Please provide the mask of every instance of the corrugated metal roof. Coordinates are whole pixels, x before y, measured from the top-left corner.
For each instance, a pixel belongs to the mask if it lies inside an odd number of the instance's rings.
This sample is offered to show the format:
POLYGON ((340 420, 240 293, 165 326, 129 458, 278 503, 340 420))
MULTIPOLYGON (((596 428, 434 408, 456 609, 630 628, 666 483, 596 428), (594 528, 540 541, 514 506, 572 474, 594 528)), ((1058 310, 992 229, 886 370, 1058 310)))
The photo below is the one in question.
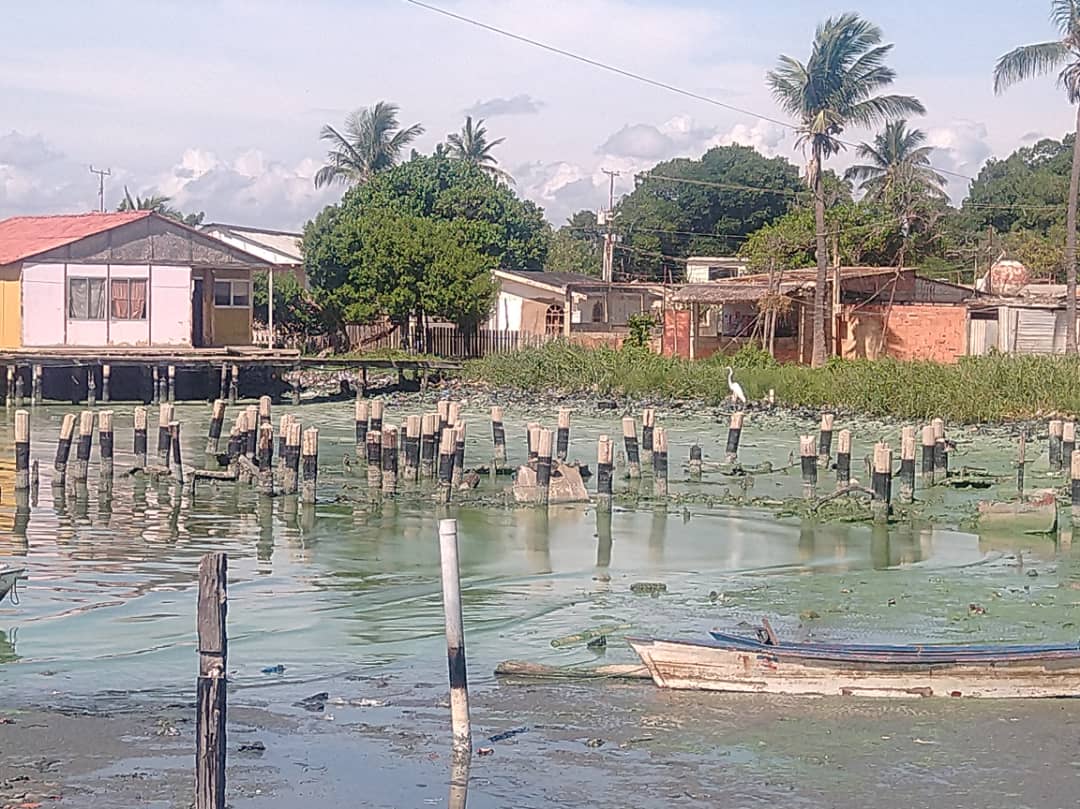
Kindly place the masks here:
POLYGON ((301 247, 302 239, 302 234, 297 232, 270 230, 219 223, 212 223, 201 226, 201 230, 212 234, 216 232, 230 234, 239 239, 275 252, 290 263, 299 264, 303 263, 301 247))
POLYGON ((19 216, 0 221, 0 265, 12 264, 115 228, 151 216, 151 211, 128 211, 122 212, 43 216, 19 216))
POLYGON ((553 288, 565 289, 568 285, 578 283, 598 283, 598 278, 577 273, 563 272, 497 270, 495 274, 508 280, 518 281, 526 284, 543 286, 553 288))

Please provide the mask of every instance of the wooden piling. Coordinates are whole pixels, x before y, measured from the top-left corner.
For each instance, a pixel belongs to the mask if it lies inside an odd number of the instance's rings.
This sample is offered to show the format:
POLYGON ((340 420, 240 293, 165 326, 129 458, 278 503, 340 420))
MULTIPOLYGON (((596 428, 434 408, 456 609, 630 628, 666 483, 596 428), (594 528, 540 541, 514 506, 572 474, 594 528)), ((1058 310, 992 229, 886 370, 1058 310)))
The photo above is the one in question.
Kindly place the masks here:
POLYGON ((536 471, 536 483, 541 505, 547 505, 549 500, 549 494, 552 466, 552 456, 554 437, 551 429, 541 428, 537 441, 537 453, 538 457, 536 471))
POLYGON ((406 420, 404 447, 405 462, 404 467, 404 479, 409 482, 416 482, 419 477, 422 417, 418 415, 409 415, 406 420))
POLYGON ((220 445, 220 440, 226 408, 226 402, 222 399, 218 399, 214 402, 208 434, 206 450, 206 455, 214 455, 218 454, 220 445))
POLYGON ((640 451, 641 462, 642 468, 651 474, 652 470, 652 465, 655 424, 655 410, 652 408, 645 408, 642 413, 642 425, 640 451))
POLYGON ((442 436, 449 424, 449 415, 450 401, 447 399, 440 399, 437 404, 437 417, 435 437, 437 446, 441 446, 442 436))
POLYGON ((42 388, 43 382, 43 366, 39 364, 35 364, 32 369, 32 405, 41 405, 43 401, 43 392, 42 388))
POLYGON ((946 439, 945 424, 943 419, 938 418, 933 420, 934 436, 935 441, 934 464, 935 481, 939 480, 943 480, 948 477, 948 449, 946 439))
POLYGON ((357 459, 367 463, 367 435, 369 427, 369 403, 358 394, 355 402, 354 413, 355 443, 355 452, 357 459))
POLYGON ((266 424, 272 424, 272 399, 269 395, 264 395, 259 398, 258 409, 259 426, 266 424))
POLYGON ((40 465, 37 459, 31 460, 30 485, 30 497, 32 505, 36 507, 37 505, 40 482, 40 465))
POLYGON ((231 374, 229 382, 229 401, 230 405, 236 405, 239 397, 239 379, 240 371, 238 363, 231 366, 231 374))
POLYGON ((290 384, 291 388, 291 402, 293 407, 299 407, 301 403, 301 384, 302 370, 300 365, 296 364, 292 369, 291 380, 290 384))
POLYGON ((534 465, 538 459, 538 443, 540 430, 542 429, 540 424, 536 422, 530 422, 527 426, 527 433, 526 431, 528 455, 527 456, 527 462, 534 465))
POLYGON ((243 454, 246 443, 246 412, 240 412, 236 417, 232 426, 227 446, 228 463, 227 472, 239 482, 242 482, 241 470, 239 461, 243 454))
POLYGON ((818 452, 819 465, 826 468, 830 465, 832 457, 832 441, 835 415, 830 413, 822 413, 821 418, 819 431, 818 452))
POLYGON ((176 366, 174 365, 167 366, 168 390, 168 399, 169 403, 175 403, 176 399, 176 366))
POLYGON ((1080 450, 1075 450, 1070 457, 1071 499, 1071 514, 1074 527, 1080 526, 1080 450))
POLYGON ((1064 421, 1062 428, 1062 439, 1061 450, 1063 465, 1067 460, 1071 459, 1072 453, 1076 448, 1076 425, 1074 421, 1064 421))
POLYGON ((614 445, 608 435, 601 435, 598 441, 597 454, 597 509, 603 511, 610 511, 612 506, 614 445))
POLYGON ((376 398, 370 402, 370 422, 369 431, 379 432, 381 436, 383 426, 385 405, 384 399, 376 398))
POLYGON ((20 408, 25 407, 25 384, 21 367, 17 366, 15 368, 14 390, 15 394, 15 407, 20 408))
POLYGON ((450 693, 453 758, 460 761, 471 758, 471 736, 466 657, 461 600, 458 554, 457 520, 446 519, 439 522, 439 537, 450 693))
POLYGON ((491 407, 491 421, 493 445, 493 464, 496 470, 497 470, 506 464, 506 439, 504 423, 503 419, 504 415, 503 408, 498 406, 491 407))
POLYGON ((317 495, 319 432, 318 428, 308 428, 302 434, 301 463, 301 503, 312 505, 316 503, 317 495))
POLYGON ((462 407, 460 402, 453 400, 448 402, 447 411, 448 427, 454 427, 462 421, 461 411, 462 407))
POLYGON ((21 492, 29 492, 30 486, 30 423, 28 411, 20 409, 15 412, 15 490, 21 492))
POLYGON ((1024 500, 1025 484, 1026 462, 1026 434, 1022 432, 1019 439, 1017 458, 1017 466, 1016 477, 1017 493, 1020 500, 1024 500))
POLYGON ((87 392, 87 407, 92 408, 96 406, 97 395, 96 392, 96 382, 94 366, 89 366, 86 370, 87 392))
POLYGON ((381 486, 382 494, 391 495, 396 495, 399 464, 398 445, 398 431, 395 427, 387 425, 382 431, 381 438, 381 461, 382 469, 381 486))
POLYGON ((111 365, 107 364, 102 364, 102 377, 101 402, 107 404, 110 402, 111 396, 111 365))
POLYGON ((179 421, 174 421, 169 424, 170 434, 170 442, 172 457, 172 474, 176 482, 183 488, 187 480, 188 473, 184 466, 182 456, 181 429, 181 425, 179 421))
POLYGON ((690 447, 689 454, 689 475, 692 482, 700 482, 702 479, 703 465, 701 445, 695 444, 690 447))
POLYGON ((143 470, 147 467, 148 433, 148 413, 145 407, 140 406, 135 408, 134 412, 133 453, 135 457, 135 469, 143 470))
POLYGON ((556 440, 556 457, 559 461, 566 462, 568 455, 571 411, 567 408, 560 408, 558 412, 558 418, 556 440))
POLYGON ((298 490, 299 469, 302 435, 302 426, 299 420, 291 420, 288 425, 284 457, 283 476, 283 490, 285 495, 295 495, 298 490))
POLYGON ((199 587, 197 617, 199 672, 197 684, 196 761, 196 786, 195 809, 225 809, 226 777, 227 663, 227 555, 221 551, 203 555, 199 567, 199 587))
POLYGON ((836 480, 838 488, 845 488, 849 486, 851 481, 851 461, 852 435, 849 429, 844 429, 839 432, 837 444, 836 469, 836 480))
POLYGON ((274 441, 274 429, 272 423, 264 422, 259 425, 257 454, 258 470, 258 482, 260 495, 271 497, 274 495, 273 455, 274 441))
POLYGON ((873 496, 872 507, 876 521, 887 520, 891 507, 892 469, 892 451, 888 444, 880 443, 875 445, 873 460, 872 485, 873 496))
POLYGON ((934 486, 935 481, 935 460, 936 442, 934 432, 934 427, 931 425, 925 425, 922 430, 921 440, 922 446, 921 465, 921 469, 924 487, 934 486))
POLYGON ((114 445, 113 410, 104 410, 98 416, 98 427, 99 450, 101 474, 104 479, 111 479, 114 474, 114 445))
POLYGON ((157 405, 161 403, 159 377, 160 370, 155 364, 151 369, 151 382, 152 386, 150 404, 157 405))
POLYGON ((15 405, 15 367, 11 365, 5 366, 6 374, 5 399, 5 407, 9 409, 15 405))
POLYGON ((420 473, 421 479, 435 479, 437 471, 438 439, 439 413, 426 413, 421 420, 421 440, 420 473))
POLYGON ((168 468, 170 464, 171 435, 169 425, 174 419, 174 406, 166 402, 159 404, 159 422, 157 451, 161 468, 168 468))
POLYGON ((1051 472, 1061 472, 1063 465, 1062 444, 1064 424, 1062 420, 1054 419, 1049 422, 1049 437, 1048 442, 1049 464, 1051 472))
POLYGON ((627 416, 622 419, 622 429, 628 469, 628 476, 632 479, 639 479, 641 476, 640 457, 636 432, 636 423, 633 417, 627 416))
POLYGON ((93 411, 85 410, 80 414, 79 427, 79 435, 76 450, 76 461, 72 469, 72 476, 75 481, 85 483, 88 478, 88 473, 95 416, 93 411))
POLYGON ((280 417, 279 428, 277 434, 277 446, 278 466, 283 467, 286 461, 286 450, 289 427, 294 418, 291 414, 284 414, 280 417))
POLYGON ((228 364, 223 363, 220 369, 218 396, 219 399, 226 400, 228 399, 228 380, 229 368, 228 364))
POLYGON ((451 498, 455 448, 454 436, 451 430, 447 429, 443 431, 438 450, 438 475, 439 497, 440 502, 449 503, 451 498))
POLYGON ((465 448, 467 432, 467 427, 464 421, 459 420, 453 429, 454 451, 454 463, 452 475, 452 486, 456 489, 461 487, 464 476, 465 448))
POLYGON ((801 473, 803 488, 803 496, 807 499, 812 499, 816 497, 817 474, 817 443, 813 435, 801 435, 800 440, 800 455, 801 473))
POLYGON ((736 464, 738 460, 738 454, 741 437, 741 433, 744 421, 744 414, 741 410, 731 414, 729 422, 729 429, 727 435, 725 461, 730 465, 736 464))
POLYGON ((914 427, 905 425, 902 429, 901 448, 900 483, 900 494, 901 502, 907 504, 914 502, 915 486, 915 473, 916 443, 914 427))
POLYGON ((54 463, 54 483, 62 486, 65 482, 75 426, 75 415, 69 413, 64 416, 61 424, 54 463))
POLYGON ((247 459, 254 465, 256 461, 257 454, 259 419, 259 405, 248 405, 245 410, 245 445, 244 454, 247 459))
POLYGON ((654 491, 654 496, 658 498, 668 498, 668 437, 665 428, 657 427, 654 431, 653 463, 654 491))

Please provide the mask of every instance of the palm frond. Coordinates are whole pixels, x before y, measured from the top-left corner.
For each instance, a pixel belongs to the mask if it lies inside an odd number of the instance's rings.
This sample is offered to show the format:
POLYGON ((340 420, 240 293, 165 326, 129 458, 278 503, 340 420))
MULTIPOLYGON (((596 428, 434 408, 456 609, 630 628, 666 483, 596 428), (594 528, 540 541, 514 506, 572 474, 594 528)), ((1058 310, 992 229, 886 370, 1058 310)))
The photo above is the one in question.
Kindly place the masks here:
POLYGON ((1018 82, 1049 73, 1065 64, 1070 59, 1070 52, 1067 46, 1059 41, 1020 46, 1001 57, 996 64, 994 74, 994 92, 999 94, 1018 82))
POLYGON ((1080 3, 1075 0, 1052 0, 1050 18, 1061 34, 1064 39, 1080 30, 1080 3))
POLYGON ((910 115, 923 115, 926 111, 924 106, 919 100, 912 96, 894 95, 884 95, 867 99, 856 104, 848 110, 847 120, 855 126, 869 127, 881 122, 910 115))

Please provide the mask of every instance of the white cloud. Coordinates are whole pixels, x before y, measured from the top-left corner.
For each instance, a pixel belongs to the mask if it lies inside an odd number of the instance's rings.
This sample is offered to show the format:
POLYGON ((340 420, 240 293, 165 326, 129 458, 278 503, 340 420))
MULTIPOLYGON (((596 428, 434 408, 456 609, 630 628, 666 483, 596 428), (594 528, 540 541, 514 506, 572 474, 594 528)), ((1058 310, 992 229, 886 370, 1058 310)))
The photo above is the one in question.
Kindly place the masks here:
POLYGON ((710 145, 741 145, 753 147, 766 156, 773 157, 780 155, 791 156, 791 149, 793 138, 791 131, 769 121, 759 121, 751 125, 736 124, 711 142, 710 145))
MULTIPOLYGON (((985 162, 992 155, 987 126, 982 122, 970 120, 955 120, 942 125, 927 128, 927 142, 934 147, 932 162, 937 168, 971 177, 976 176, 985 162)), ((959 203, 968 192, 969 182, 966 178, 948 174, 948 191, 954 203, 959 203)))
POLYGON ((527 115, 539 113, 544 106, 544 102, 527 94, 521 94, 508 98, 498 97, 483 101, 478 101, 472 106, 465 110, 465 114, 484 119, 511 115, 527 115))

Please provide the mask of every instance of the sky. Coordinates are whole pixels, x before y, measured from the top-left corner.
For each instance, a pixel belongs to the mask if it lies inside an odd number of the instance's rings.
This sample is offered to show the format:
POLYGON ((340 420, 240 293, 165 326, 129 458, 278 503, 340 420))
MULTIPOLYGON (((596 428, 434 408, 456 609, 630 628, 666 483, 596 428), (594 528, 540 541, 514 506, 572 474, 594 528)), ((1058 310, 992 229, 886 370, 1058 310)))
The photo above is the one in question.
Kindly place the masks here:
MULTIPOLYGON (((96 210, 98 185, 88 166, 110 169, 104 202, 114 209, 127 186, 133 194, 167 194, 182 210, 204 210, 208 221, 297 230, 321 208, 341 197, 341 186, 316 190, 311 179, 326 155, 318 134, 323 123, 339 124, 348 111, 386 99, 400 105, 402 124, 422 123, 427 130, 415 147, 426 152, 462 126, 466 113, 485 118, 490 135, 507 139, 494 153, 514 178, 517 192, 543 206, 550 221, 560 225, 575 210, 605 206, 609 182, 602 169, 620 171, 618 193, 632 189, 634 174, 675 156, 697 157, 714 145, 740 143, 805 164, 788 129, 755 117, 639 83, 395 0, 153 0, 55 0, 45 3, 11 3, 4 11, 5 46, 0 52, 0 216, 96 210)), ((915 125, 927 131, 937 167, 972 176, 990 156, 1002 157, 1042 137, 1059 138, 1075 126, 1075 113, 1051 78, 1033 80, 995 97, 991 77, 996 58, 1019 44, 1053 39, 1048 0, 866 0, 841 6, 815 0, 673 0, 427 0, 434 5, 767 117, 785 119, 765 85, 765 75, 782 53, 806 60, 816 24, 827 17, 854 10, 883 27, 898 77, 893 91, 920 97, 928 111, 915 125)), ((953 177, 949 193, 959 203, 968 181, 953 177)), ((867 141, 873 133, 851 130, 845 139, 867 141)), ((849 151, 832 162, 839 169, 855 158, 849 151)))

